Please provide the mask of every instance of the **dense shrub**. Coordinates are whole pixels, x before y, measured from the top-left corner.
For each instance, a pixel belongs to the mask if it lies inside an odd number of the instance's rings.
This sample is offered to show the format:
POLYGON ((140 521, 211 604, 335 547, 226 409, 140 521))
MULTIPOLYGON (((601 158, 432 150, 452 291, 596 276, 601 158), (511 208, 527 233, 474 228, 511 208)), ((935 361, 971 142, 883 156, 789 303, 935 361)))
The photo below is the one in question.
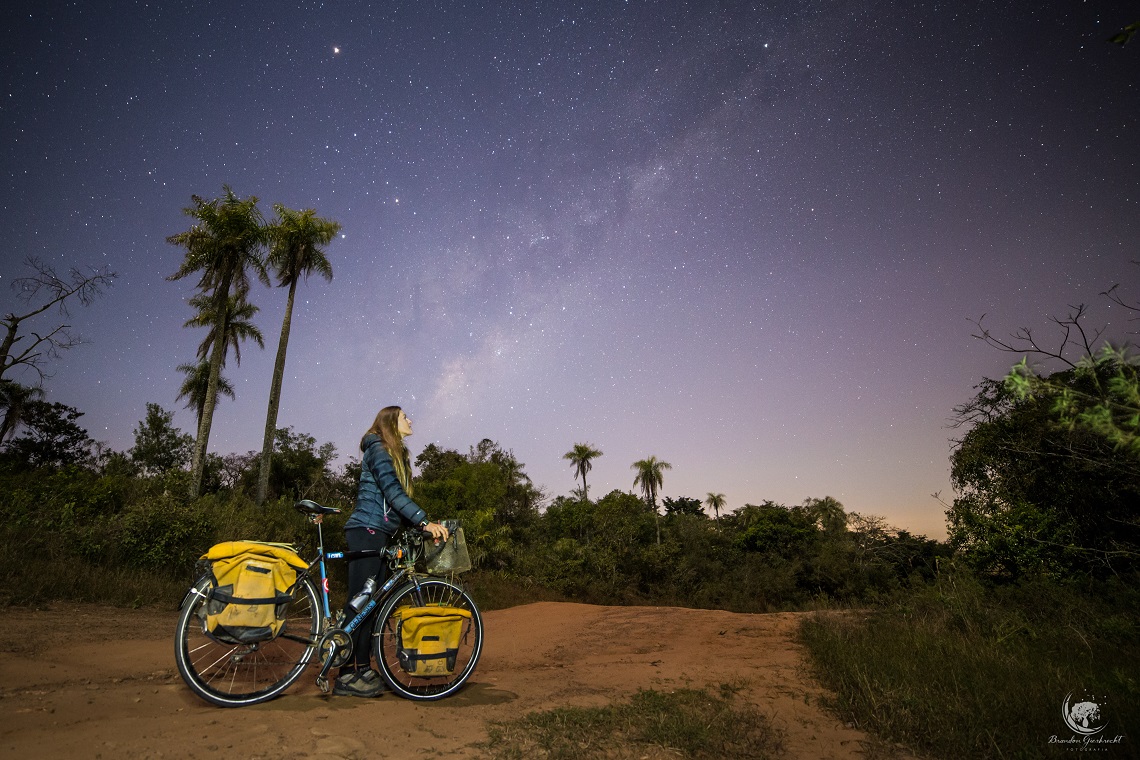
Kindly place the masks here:
MULTIPOLYGON (((430 445, 417 459, 416 499, 435 519, 461 517, 477 577, 495 598, 507 603, 511 584, 520 599, 559 598, 606 604, 647 603, 757 611, 800 608, 822 602, 856 602, 874 599, 926 574, 946 546, 888 529, 880 519, 845 514, 835 499, 814 499, 790 508, 771 502, 747 506, 714 520, 699 511, 697 499, 671 498, 662 517, 634 494, 615 490, 596 500, 559 497, 541 511, 542 497, 511 452, 486 439, 465 454, 430 445)), ((108 456, 102 474, 87 467, 0 470, 0 489, 8 495, 7 552, 32 552, 53 562, 138 572, 184 584, 192 579, 197 558, 216 541, 247 539, 279 541, 314 547, 313 527, 291 508, 293 494, 255 506, 246 487, 257 467, 256 455, 213 457, 208 492, 191 502, 186 471, 172 468, 147 477, 108 456)), ((340 549, 359 465, 352 461, 340 475, 327 470, 328 445, 317 451, 312 437, 279 430, 284 462, 301 462, 291 489, 307 484, 305 494, 346 510, 324 524, 327 547, 340 549)), ((81 583, 63 594, 98 599, 100 592, 81 583)), ((335 582, 345 572, 341 563, 331 564, 335 582)))

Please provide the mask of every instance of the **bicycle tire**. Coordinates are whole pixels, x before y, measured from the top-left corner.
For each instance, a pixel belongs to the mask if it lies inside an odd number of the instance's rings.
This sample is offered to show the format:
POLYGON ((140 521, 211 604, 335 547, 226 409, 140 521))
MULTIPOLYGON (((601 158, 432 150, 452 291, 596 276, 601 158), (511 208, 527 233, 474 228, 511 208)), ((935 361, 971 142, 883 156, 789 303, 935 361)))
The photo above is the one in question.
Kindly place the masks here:
POLYGON ((175 640, 175 657, 178 670, 187 685, 202 699, 221 707, 238 707, 256 704, 273 699, 295 682, 313 658, 321 621, 318 592, 309 579, 301 580, 294 592, 294 601, 289 605, 282 631, 271 641, 249 644, 226 643, 208 633, 205 626, 205 606, 211 579, 204 575, 195 584, 181 608, 175 640))
POLYGON ((373 655, 387 684, 396 694, 407 699, 419 701, 437 700, 454 694, 464 685, 473 672, 480 657, 483 640, 483 624, 480 612, 469 594, 459 585, 440 578, 421 578, 418 587, 410 581, 402 585, 386 600, 377 616, 373 631, 373 655), (417 607, 421 606, 450 606, 463 608, 471 612, 471 618, 465 621, 454 671, 451 675, 427 677, 409 675, 401 668, 397 654, 398 644, 398 626, 392 615, 399 607, 417 607))

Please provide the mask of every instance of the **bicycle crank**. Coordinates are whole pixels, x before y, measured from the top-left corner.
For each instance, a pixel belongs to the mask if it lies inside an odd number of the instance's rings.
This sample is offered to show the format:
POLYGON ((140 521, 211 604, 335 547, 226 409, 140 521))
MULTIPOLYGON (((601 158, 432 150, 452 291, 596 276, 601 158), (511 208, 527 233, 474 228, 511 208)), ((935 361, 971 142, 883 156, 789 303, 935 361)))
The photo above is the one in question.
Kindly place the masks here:
POLYGON ((329 693, 328 673, 334 667, 339 667, 345 664, 351 656, 353 651, 353 644, 351 636, 341 628, 332 628, 323 634, 318 644, 318 650, 322 665, 321 669, 316 678, 316 683, 323 693, 329 693))

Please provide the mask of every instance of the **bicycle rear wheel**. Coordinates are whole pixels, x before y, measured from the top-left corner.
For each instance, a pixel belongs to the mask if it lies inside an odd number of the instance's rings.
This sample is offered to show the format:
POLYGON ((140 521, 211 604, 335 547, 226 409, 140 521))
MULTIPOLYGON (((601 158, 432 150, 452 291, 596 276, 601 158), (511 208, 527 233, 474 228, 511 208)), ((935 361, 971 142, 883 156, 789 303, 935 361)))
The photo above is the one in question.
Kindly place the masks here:
POLYGON ((175 639, 175 653, 178 670, 187 684, 198 696, 218 706, 233 707, 256 704, 274 698, 297 680, 313 656, 320 624, 320 608, 316 589, 307 578, 297 585, 282 630, 274 640, 249 644, 227 643, 209 634, 206 629, 206 603, 211 580, 204 576, 196 583, 182 607, 175 639))
POLYGON ((458 691, 473 673, 480 655, 483 641, 483 625, 480 613, 471 597, 457 584, 438 578, 419 579, 419 586, 412 582, 403 584, 382 606, 373 629, 373 653, 385 680, 395 693, 407 699, 426 701, 446 697, 458 691), (398 654, 400 648, 399 631, 400 608, 427 607, 433 606, 456 607, 469 611, 471 618, 464 620, 453 670, 450 674, 437 676, 413 676, 402 668, 398 654))

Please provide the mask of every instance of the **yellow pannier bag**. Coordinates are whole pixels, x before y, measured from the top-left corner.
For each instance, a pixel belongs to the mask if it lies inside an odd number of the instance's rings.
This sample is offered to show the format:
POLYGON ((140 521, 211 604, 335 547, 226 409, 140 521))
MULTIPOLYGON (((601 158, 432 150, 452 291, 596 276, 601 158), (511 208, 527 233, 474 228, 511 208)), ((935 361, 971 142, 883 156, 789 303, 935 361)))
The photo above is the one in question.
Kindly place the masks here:
POLYGON ((214 545, 201 559, 208 563, 213 581, 206 606, 205 628, 210 635, 228 643, 253 643, 271 640, 281 632, 299 571, 306 569, 307 565, 288 544, 247 541, 230 541, 214 545))
POLYGON ((395 611, 399 618, 397 639, 399 643, 397 654, 402 669, 410 675, 427 677, 452 675, 455 668, 459 644, 463 634, 466 621, 471 619, 471 612, 465 609, 442 606, 425 607, 406 607, 395 611))

